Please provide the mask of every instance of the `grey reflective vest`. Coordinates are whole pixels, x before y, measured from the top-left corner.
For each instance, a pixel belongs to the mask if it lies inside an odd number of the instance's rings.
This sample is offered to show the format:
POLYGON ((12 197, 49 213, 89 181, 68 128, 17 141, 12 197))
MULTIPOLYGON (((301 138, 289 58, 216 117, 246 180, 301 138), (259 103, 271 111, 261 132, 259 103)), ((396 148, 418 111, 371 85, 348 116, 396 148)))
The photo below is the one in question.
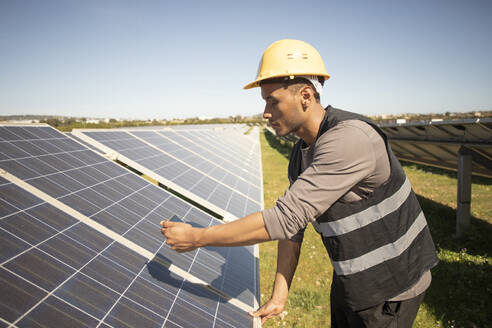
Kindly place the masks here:
MULTIPOLYGON (((359 119, 368 123, 381 135, 385 142, 390 162, 390 176, 385 183, 375 188, 368 198, 353 202, 337 201, 312 224, 320 235, 329 254, 334 270, 332 289, 333 301, 342 302, 354 310, 361 310, 383 302, 401 293, 416 283, 424 272, 435 266, 438 262, 436 251, 423 212, 407 178, 399 162, 392 152, 385 135, 375 124, 362 116, 328 106, 319 130, 317 139, 324 133, 329 133, 330 128, 345 120, 359 119)), ((293 148, 289 165, 289 180, 293 183, 301 173, 301 148, 304 142, 300 139, 293 148)))

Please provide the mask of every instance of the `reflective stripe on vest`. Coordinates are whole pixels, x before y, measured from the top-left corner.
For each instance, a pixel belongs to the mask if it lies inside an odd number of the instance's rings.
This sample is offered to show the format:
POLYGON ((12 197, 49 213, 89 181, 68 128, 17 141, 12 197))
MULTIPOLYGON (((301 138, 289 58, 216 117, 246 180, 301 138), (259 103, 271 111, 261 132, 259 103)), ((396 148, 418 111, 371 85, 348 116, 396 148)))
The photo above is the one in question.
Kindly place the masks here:
POLYGON ((319 223, 315 221, 313 225, 317 231, 325 237, 331 237, 345 234, 351 232, 376 221, 397 210, 407 199, 411 191, 411 185, 407 177, 405 181, 398 191, 391 196, 380 202, 362 211, 338 220, 327 222, 323 222, 319 223))
POLYGON ((397 257, 405 251, 410 246, 413 241, 426 226, 427 224, 423 212, 421 212, 406 233, 393 243, 387 244, 356 258, 343 261, 332 261, 333 266, 337 275, 349 275, 362 271, 386 261, 397 257))

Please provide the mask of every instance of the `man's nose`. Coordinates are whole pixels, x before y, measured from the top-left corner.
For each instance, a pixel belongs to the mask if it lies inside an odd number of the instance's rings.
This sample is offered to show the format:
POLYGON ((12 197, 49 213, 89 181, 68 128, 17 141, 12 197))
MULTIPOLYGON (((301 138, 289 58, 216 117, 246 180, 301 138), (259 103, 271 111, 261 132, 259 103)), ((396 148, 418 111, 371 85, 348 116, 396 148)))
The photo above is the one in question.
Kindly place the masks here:
POLYGON ((263 114, 263 118, 266 119, 268 119, 272 117, 271 113, 269 111, 268 112, 266 107, 263 114))

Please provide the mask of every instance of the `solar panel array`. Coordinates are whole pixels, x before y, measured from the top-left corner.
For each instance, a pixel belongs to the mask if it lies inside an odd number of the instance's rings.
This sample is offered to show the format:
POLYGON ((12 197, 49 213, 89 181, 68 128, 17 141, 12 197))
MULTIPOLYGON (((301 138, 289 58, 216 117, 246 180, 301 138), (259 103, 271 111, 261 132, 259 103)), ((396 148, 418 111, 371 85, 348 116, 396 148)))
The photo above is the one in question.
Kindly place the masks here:
POLYGON ((413 162, 430 165, 453 170, 458 170, 458 165, 459 149, 464 146, 473 151, 474 155, 472 170, 474 174, 492 177, 492 118, 485 118, 481 119, 470 119, 439 121, 432 121, 420 123, 392 124, 385 124, 380 126, 388 137, 392 148, 398 158, 413 162))
POLYGON ((258 268, 257 247, 205 248, 182 254, 170 250, 159 231, 159 221, 171 217, 201 227, 222 223, 215 218, 47 126, 0 126, 0 166, 4 171, 0 183, 0 234, 1 256, 0 326, 55 326, 150 327, 251 327, 254 321, 244 312, 258 305, 258 268))
MULTIPOLYGON (((477 175, 492 177, 492 118, 483 118, 479 119, 468 119, 403 123, 387 123, 378 125, 386 135, 396 156, 401 160, 448 169, 456 171, 458 169, 459 151, 464 146, 473 153, 472 172, 477 175)), ((291 134, 283 138, 294 142, 298 140, 297 136, 291 134)), ((273 128, 267 127, 268 132, 275 135, 273 128)))
POLYGON ((131 167, 148 175, 165 185, 226 218, 238 218, 263 209, 263 199, 258 128, 253 129, 252 135, 244 135, 243 130, 235 131, 227 128, 201 129, 151 129, 126 130, 75 130, 74 135, 131 167))

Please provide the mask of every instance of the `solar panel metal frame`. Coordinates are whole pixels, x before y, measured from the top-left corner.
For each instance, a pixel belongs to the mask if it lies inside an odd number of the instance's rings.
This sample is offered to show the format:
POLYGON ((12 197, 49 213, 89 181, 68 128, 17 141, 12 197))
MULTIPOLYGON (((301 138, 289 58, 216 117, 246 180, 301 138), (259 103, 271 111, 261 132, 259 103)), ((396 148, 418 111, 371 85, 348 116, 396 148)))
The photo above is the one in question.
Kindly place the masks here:
MULTIPOLYGON (((191 192, 151 170, 146 167, 123 155, 84 134, 84 132, 112 132, 116 130, 108 129, 75 129, 72 133, 77 137, 86 142, 99 149, 105 153, 107 157, 114 161, 119 161, 148 176, 169 188, 188 198, 206 208, 221 216, 224 221, 228 222, 236 220, 239 218, 233 214, 213 204, 199 196, 191 192)), ((260 185, 262 200, 261 208, 263 208, 263 184, 260 185)), ((162 151, 154 146, 149 144, 149 146, 160 152, 162 151)), ((127 129, 118 129, 118 131, 123 131, 127 132, 127 129)), ((261 152, 259 158, 260 168, 261 166, 261 152)))

